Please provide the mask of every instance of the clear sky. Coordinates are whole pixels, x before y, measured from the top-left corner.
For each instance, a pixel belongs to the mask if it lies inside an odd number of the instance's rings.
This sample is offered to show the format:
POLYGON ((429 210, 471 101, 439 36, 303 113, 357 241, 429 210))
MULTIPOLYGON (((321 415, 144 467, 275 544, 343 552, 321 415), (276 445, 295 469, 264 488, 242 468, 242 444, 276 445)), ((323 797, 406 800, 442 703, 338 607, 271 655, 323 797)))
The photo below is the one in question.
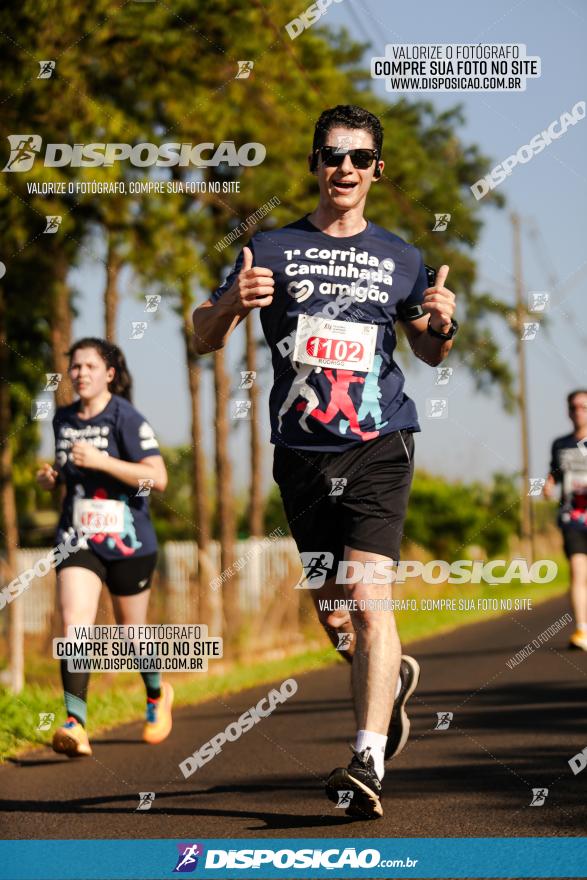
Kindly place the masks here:
MULTIPOLYGON (((582 120, 524 165, 518 165, 498 190, 508 199, 507 211, 483 206, 484 231, 474 255, 479 265, 480 289, 491 291, 496 298, 513 304, 512 232, 508 213, 515 209, 523 220, 522 250, 524 289, 551 293, 550 329, 541 328, 536 339, 527 343, 532 475, 543 476, 552 437, 569 431, 564 397, 573 387, 587 387, 586 363, 587 321, 584 311, 587 300, 585 230, 587 120, 582 120), (529 237, 533 227, 539 238, 529 237)), ((519 0, 498 0, 488 5, 457 0, 397 4, 380 0, 344 0, 329 7, 321 23, 346 26, 357 40, 373 40, 364 60, 384 55, 386 43, 526 43, 528 53, 542 58, 542 77, 528 80, 526 91, 514 93, 407 93, 406 98, 427 97, 440 110, 462 103, 466 120, 458 132, 465 142, 475 142, 498 165, 580 100, 587 100, 586 73, 587 4, 578 0, 519 0)), ((520 468, 520 444, 517 418, 505 414, 497 396, 476 393, 464 367, 458 367, 442 395, 434 382, 435 372, 407 356, 402 362, 407 378, 406 389, 419 408, 422 432, 417 438, 417 465, 452 478, 488 478, 497 470, 511 472, 520 468), (425 399, 438 396, 449 397, 448 419, 432 420, 424 416, 425 399)), ((163 443, 171 445, 189 442, 189 414, 186 376, 178 318, 162 304, 158 316, 145 315, 136 290, 126 290, 120 307, 119 336, 135 378, 135 402, 153 424, 163 443), (147 319, 150 323, 143 340, 130 340, 130 322, 147 319)), ((103 326, 102 292, 104 280, 101 263, 89 263, 72 273, 72 281, 82 292, 75 334, 100 333, 103 326)), ((505 355, 515 367, 515 339, 502 323, 499 338, 505 355)), ((209 426, 206 441, 212 463, 211 379, 208 375, 204 402, 209 426)), ((233 434, 234 458, 247 442, 246 423, 237 422, 233 434)), ((235 376, 244 338, 232 338, 230 358, 235 376)), ((386 93, 383 82, 376 80, 374 87, 391 100, 401 95, 386 93)), ((246 468, 239 466, 237 484, 246 486, 246 468)), ((270 484, 270 455, 266 456, 265 488, 270 484)), ((263 430, 269 439, 267 406, 263 411, 263 430)))

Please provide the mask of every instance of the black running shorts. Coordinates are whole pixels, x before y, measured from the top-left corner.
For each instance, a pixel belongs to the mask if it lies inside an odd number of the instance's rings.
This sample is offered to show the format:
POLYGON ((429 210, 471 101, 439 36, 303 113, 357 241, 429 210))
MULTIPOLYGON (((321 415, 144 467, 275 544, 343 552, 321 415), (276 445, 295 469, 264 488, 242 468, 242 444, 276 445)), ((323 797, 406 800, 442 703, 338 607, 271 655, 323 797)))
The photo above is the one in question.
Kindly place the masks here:
POLYGON ((587 530, 567 526, 562 528, 564 551, 567 558, 574 554, 587 554, 587 530))
POLYGON ((300 552, 332 552, 336 562, 342 559, 345 545, 355 549, 377 553, 397 561, 400 553, 400 545, 414 466, 414 433, 404 429, 361 443, 343 452, 314 452, 275 446, 273 476, 279 487, 290 529, 300 552))
POLYGON ((157 553, 117 560, 105 560, 89 549, 81 549, 71 554, 56 567, 57 574, 65 568, 78 567, 92 571, 106 584, 111 594, 119 596, 126 596, 135 595, 149 589, 157 560, 157 553))

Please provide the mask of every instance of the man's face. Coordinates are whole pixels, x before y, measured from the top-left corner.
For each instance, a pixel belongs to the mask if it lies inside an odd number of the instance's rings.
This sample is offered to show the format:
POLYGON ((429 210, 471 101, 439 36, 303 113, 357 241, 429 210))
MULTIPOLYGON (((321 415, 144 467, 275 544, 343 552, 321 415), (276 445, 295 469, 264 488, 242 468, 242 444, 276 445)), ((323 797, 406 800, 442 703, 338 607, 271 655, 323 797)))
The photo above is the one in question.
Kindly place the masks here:
MULTIPOLYGON (((320 188, 321 199, 328 202, 339 211, 347 211, 360 205, 365 200, 373 179, 376 166, 375 160, 366 170, 355 168, 352 163, 351 158, 347 155, 337 167, 326 166, 318 153, 317 175, 320 188)), ((356 149, 374 149, 375 147, 371 133, 365 130, 336 127, 329 130, 325 140, 325 145, 341 150, 356 149)), ((383 169, 384 163, 380 162, 380 168, 383 169)))
POLYGON ((574 426, 575 430, 587 427, 587 394, 576 394, 569 403, 569 416, 574 426))

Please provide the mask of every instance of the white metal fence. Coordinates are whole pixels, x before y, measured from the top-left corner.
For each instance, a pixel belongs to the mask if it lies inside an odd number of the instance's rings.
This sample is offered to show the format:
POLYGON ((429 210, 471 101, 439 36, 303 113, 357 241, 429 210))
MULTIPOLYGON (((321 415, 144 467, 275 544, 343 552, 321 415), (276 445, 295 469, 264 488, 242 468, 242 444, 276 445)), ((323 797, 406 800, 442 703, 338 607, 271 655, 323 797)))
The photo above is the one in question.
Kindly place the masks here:
MULTIPOLYGON (((258 539, 252 538, 235 542, 235 562, 232 571, 220 572, 220 547, 217 541, 209 544, 211 569, 218 580, 210 585, 210 589, 221 591, 228 578, 237 578, 241 610, 245 613, 255 613, 268 606, 275 599, 277 591, 293 588, 301 572, 301 564, 293 538, 267 538, 258 539)), ((164 594, 165 615, 169 622, 186 621, 197 622, 199 615, 197 582, 199 562, 197 544, 187 541, 170 541, 161 547, 158 569, 164 594)), ((55 608, 55 574, 50 570, 46 576, 33 578, 29 587, 17 600, 23 602, 25 634, 43 635, 49 633, 55 608)), ((17 553, 17 573, 31 569, 38 560, 49 552, 50 548, 20 549, 17 553)))

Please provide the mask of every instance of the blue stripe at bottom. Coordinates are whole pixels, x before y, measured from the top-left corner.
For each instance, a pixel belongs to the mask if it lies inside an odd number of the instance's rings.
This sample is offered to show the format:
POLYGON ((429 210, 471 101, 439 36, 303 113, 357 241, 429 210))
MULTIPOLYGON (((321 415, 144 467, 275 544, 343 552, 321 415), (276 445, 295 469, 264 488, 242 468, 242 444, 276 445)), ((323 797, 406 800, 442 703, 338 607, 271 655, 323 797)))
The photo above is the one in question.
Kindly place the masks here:
POLYGON ((161 880, 168 877, 217 878, 301 878, 397 878, 570 878, 585 878, 587 874, 587 838, 513 838, 283 839, 205 839, 199 838, 176 840, 66 840, 0 841, 0 879, 5 880, 161 880))

